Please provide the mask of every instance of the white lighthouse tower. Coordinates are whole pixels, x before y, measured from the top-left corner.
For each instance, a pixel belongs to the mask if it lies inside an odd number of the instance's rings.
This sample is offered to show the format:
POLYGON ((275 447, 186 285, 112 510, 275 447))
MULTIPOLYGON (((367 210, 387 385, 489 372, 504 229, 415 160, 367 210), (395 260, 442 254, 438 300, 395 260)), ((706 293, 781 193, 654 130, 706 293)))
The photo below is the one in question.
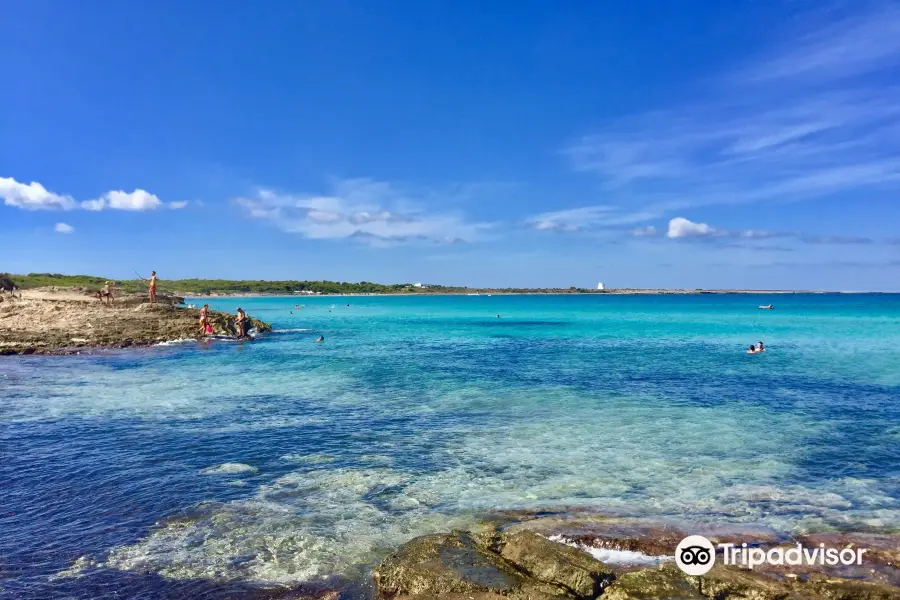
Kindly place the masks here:
POLYGON ((604 284, 601 282, 597 284, 597 290, 605 290, 604 284))

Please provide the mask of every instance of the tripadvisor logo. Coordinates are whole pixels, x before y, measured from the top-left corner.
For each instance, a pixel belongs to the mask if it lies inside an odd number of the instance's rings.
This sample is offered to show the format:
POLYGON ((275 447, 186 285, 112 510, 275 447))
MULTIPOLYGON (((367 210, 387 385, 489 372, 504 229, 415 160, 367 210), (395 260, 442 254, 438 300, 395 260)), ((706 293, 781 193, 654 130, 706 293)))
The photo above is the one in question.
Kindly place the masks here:
POLYGON ((715 563, 715 547, 706 537, 697 535, 685 537, 676 547, 675 558, 676 564, 682 571, 689 575, 697 576, 702 575, 711 570, 715 563))
POLYGON ((751 569, 761 565, 808 565, 835 566, 839 564, 846 565, 861 565, 866 548, 828 548, 823 544, 810 548, 799 543, 789 547, 777 547, 766 550, 756 547, 748 547, 748 543, 721 543, 715 546, 704 536, 695 535, 684 538, 676 547, 675 560, 677 565, 684 573, 694 576, 703 575, 712 569, 715 564, 717 550, 721 551, 722 564, 740 566, 751 569))

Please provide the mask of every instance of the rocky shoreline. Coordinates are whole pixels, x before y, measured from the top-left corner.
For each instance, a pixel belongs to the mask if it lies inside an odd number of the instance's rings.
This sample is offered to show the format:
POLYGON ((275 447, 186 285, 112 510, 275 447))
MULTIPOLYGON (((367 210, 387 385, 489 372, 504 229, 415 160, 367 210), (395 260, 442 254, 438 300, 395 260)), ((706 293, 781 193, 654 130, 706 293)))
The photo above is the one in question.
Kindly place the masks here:
MULTIPOLYGON (((183 298, 170 295, 160 296, 157 304, 149 304, 146 294, 117 295, 112 304, 101 303, 89 290, 74 288, 50 288, 0 295, 0 355, 29 354, 59 355, 80 354, 107 349, 148 346, 168 341, 197 338, 199 334, 199 310, 183 306, 183 298)), ((234 315, 210 311, 210 321, 215 335, 232 336, 236 334, 234 315)), ((251 317, 251 326, 262 332, 271 331, 271 325, 251 317)))
POLYGON ((900 600, 900 533, 828 533, 797 535, 780 534, 764 528, 733 526, 693 525, 684 528, 665 522, 576 511, 547 514, 509 512, 492 516, 472 528, 416 537, 392 553, 373 569, 369 581, 339 584, 332 580, 264 593, 260 597, 299 600, 336 600, 358 598, 381 600, 868 600, 900 600), (766 550, 795 548, 798 543, 807 548, 866 549, 862 565, 768 566, 745 567, 723 564, 721 551, 712 570, 701 576, 686 575, 674 562, 675 547, 687 535, 705 535, 713 544, 732 543, 766 550))
POLYGON ((900 600, 900 535, 895 533, 819 534, 788 536, 765 530, 732 527, 692 526, 690 534, 703 534, 713 543, 745 543, 765 550, 795 547, 798 542, 809 548, 866 548, 864 564, 847 566, 758 566, 754 569, 722 564, 721 553, 714 568, 703 576, 687 576, 673 562, 675 547, 688 533, 668 523, 592 515, 567 514, 546 516, 510 515, 511 521, 486 521, 473 530, 423 536, 410 541, 384 560, 374 571, 374 595, 377 600, 567 600, 661 600, 665 599, 692 600, 809 600, 823 598, 834 600, 900 600))

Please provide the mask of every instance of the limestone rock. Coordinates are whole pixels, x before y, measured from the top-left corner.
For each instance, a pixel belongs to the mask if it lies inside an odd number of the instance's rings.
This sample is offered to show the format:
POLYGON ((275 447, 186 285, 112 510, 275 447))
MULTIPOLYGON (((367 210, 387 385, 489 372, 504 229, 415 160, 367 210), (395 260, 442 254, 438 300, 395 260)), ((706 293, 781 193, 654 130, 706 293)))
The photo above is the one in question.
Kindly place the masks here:
POLYGON ((486 531, 474 534, 463 532, 425 536, 412 540, 383 562, 375 573, 376 594, 379 599, 424 598, 447 600, 494 600, 500 598, 511 600, 555 600, 596 598, 613 576, 612 571, 586 553, 549 540, 531 532, 521 532, 506 536, 486 531))
POLYGON ((694 583, 704 597, 714 600, 723 599, 760 600, 778 600, 799 599, 803 597, 798 594, 794 593, 789 585, 780 581, 750 570, 733 567, 717 566, 704 576, 698 577, 689 577, 688 580, 694 583))
POLYGON ((798 582, 797 589, 805 595, 801 597, 817 598, 831 600, 900 600, 900 588, 885 584, 839 578, 830 578, 823 576, 818 575, 810 577, 806 582, 798 582))
POLYGON ((531 531, 521 531, 504 539, 501 556, 534 579, 549 584, 563 587, 578 598, 592 598, 600 594, 604 586, 612 580, 613 572, 602 563, 580 550, 550 540, 531 531))
POLYGON ((376 591, 380 598, 408 595, 459 593, 484 592, 506 595, 521 585, 525 581, 515 570, 496 555, 478 545, 470 534, 459 532, 447 534, 423 536, 412 540, 383 562, 375 572, 376 591))
MULTIPOLYGON (((30 291, 31 297, 20 299, 7 296, 0 308, 0 346, 4 353, 70 354, 75 347, 90 351, 94 348, 115 348, 144 346, 167 340, 200 338, 199 310, 178 306, 182 299, 176 296, 160 297, 160 304, 149 304, 145 294, 130 295, 127 299, 117 297, 111 304, 67 289, 59 291, 30 291)), ((215 335, 235 335, 234 315, 211 312, 210 318, 215 335)), ((272 331, 270 325, 251 317, 250 326, 260 332, 272 331)))
POLYGON ((649 568, 619 575, 615 580, 605 591, 601 597, 605 600, 704 600, 705 596, 700 594, 699 587, 695 582, 691 582, 673 563, 666 563, 657 568, 649 568))

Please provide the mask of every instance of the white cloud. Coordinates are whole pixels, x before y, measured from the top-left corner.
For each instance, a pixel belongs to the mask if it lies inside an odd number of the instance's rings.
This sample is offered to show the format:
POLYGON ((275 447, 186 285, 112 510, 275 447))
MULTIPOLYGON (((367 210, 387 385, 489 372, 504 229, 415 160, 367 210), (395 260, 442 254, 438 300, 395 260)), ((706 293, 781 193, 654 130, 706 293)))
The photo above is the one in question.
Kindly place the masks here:
POLYGON ((104 210, 106 208, 117 210, 138 211, 154 210, 162 205, 162 201, 155 195, 141 189, 137 189, 129 194, 123 191, 112 191, 108 192, 98 199, 82 202, 82 208, 94 211, 104 210))
POLYGON ((60 222, 55 225, 55 231, 59 233, 68 234, 74 232, 74 228, 68 224, 60 222))
POLYGON ((173 210, 179 210, 184 208, 188 205, 188 201, 174 201, 168 203, 168 207, 173 210))
POLYGON ((30 210, 41 209, 59 209, 68 210, 73 208, 77 205, 71 197, 59 195, 48 191, 39 182, 33 182, 29 184, 19 183, 15 179, 0 177, 0 197, 4 199, 4 204, 30 210))
MULTIPOLYGON (((98 211, 108 208, 117 210, 142 211, 155 209, 163 204, 157 196, 141 189, 128 193, 121 191, 110 191, 95 199, 80 202, 76 202, 72 197, 60 195, 49 191, 37 181, 26 184, 17 182, 14 178, 0 178, 0 194, 5 204, 25 209, 57 209, 68 210, 80 207, 85 210, 98 211)), ((170 203, 171 208, 182 208, 187 203, 170 203)))
POLYGON ((633 229, 629 233, 634 237, 651 237, 656 235, 656 228, 653 226, 646 226, 633 229))
POLYGON ((712 235, 716 234, 716 230, 704 223, 696 223, 682 217, 677 217, 670 220, 666 237, 671 238, 698 237, 712 235))
POLYGON ((382 246, 415 241, 428 241, 434 243, 456 243, 475 240, 490 224, 469 222, 459 215, 448 213, 426 213, 415 199, 416 195, 431 196, 430 192, 409 192, 389 183, 366 179, 336 180, 331 195, 301 194, 280 194, 268 189, 259 189, 254 197, 237 198, 234 202, 250 217, 270 221, 286 232, 297 233, 312 239, 351 239, 374 246, 382 246))

